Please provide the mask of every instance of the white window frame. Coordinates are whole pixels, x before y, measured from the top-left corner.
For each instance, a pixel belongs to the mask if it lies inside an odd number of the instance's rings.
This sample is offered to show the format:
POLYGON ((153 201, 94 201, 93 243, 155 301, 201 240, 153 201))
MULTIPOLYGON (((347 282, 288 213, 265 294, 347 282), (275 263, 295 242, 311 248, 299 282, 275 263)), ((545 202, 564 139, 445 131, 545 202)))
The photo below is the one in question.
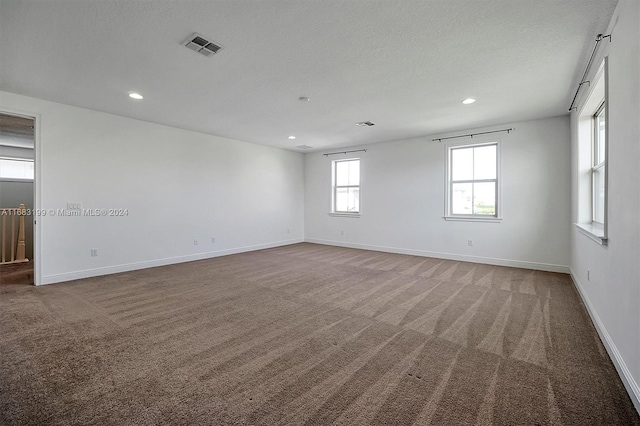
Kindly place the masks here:
POLYGON ((578 170, 577 180, 578 190, 578 199, 577 220, 574 224, 581 233, 601 245, 607 245, 608 241, 608 173, 609 117, 607 80, 608 76, 608 60, 606 56, 599 67, 590 79, 589 90, 585 95, 581 103, 577 117, 578 131, 578 170), (603 222, 596 220, 596 210, 597 206, 595 178, 597 171, 604 169, 604 213, 603 222), (604 161, 600 161, 597 157, 598 142, 595 117, 604 109, 605 132, 604 143, 604 161))
POLYGON ((501 213, 502 209, 501 190, 501 140, 493 138, 472 143, 450 143, 445 146, 445 186, 445 210, 444 219, 454 221, 493 222, 499 222, 502 220, 501 213), (491 145, 496 145, 496 179, 476 179, 461 181, 453 181, 452 176, 452 152, 457 149, 474 148, 491 145), (452 192, 454 183, 480 183, 483 182, 495 182, 496 191, 495 200, 495 215, 475 214, 454 214, 452 211, 452 192))
POLYGON ((357 158, 348 158, 332 160, 331 163, 331 209, 329 214, 332 216, 353 217, 360 217, 362 208, 361 199, 362 170, 361 168, 362 164, 361 160, 358 156, 357 158), (359 185, 347 185, 337 186, 337 163, 346 162, 349 161, 358 161, 360 167, 359 172, 359 185), (341 211, 336 210, 336 206, 337 190, 344 188, 358 188, 358 203, 359 209, 357 212, 341 211))

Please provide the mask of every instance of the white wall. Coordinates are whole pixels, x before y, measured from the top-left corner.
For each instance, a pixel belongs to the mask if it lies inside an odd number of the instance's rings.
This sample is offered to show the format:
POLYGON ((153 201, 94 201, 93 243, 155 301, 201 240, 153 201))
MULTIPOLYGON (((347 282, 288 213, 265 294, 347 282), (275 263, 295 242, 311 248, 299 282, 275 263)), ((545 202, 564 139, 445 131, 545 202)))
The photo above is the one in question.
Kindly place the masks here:
POLYGON ((0 91, 0 111, 38 116, 36 149, 38 174, 36 181, 37 207, 44 210, 65 208, 67 202, 82 203, 82 208, 103 209, 120 208, 129 210, 127 217, 40 217, 38 223, 41 244, 39 272, 42 284, 207 257, 303 241, 303 155, 296 153, 197 133, 8 93, 0 91), (98 257, 90 257, 92 247, 98 249, 98 257))
MULTIPOLYGON (((640 33, 640 3, 636 0, 620 0, 608 31, 612 36, 611 43, 605 41, 594 64, 594 72, 604 55, 608 55, 609 72, 608 85, 608 199, 608 246, 599 245, 573 227, 571 239, 572 251, 571 272, 602 338, 638 410, 640 411, 640 255, 640 33)), ((578 221, 578 132, 577 113, 572 113, 572 221, 578 221)), ((585 101, 588 91, 584 90, 580 105, 585 101)))
POLYGON ((305 155, 305 237, 307 241, 437 257, 568 272, 570 229, 570 132, 568 116, 491 127, 487 129, 467 129, 449 135, 514 127, 516 131, 484 137, 475 137, 472 141, 493 140, 498 138, 501 142, 503 221, 498 223, 444 221, 445 179, 445 142, 432 142, 433 136, 365 146, 368 152, 325 157, 319 152, 305 155), (353 157, 361 157, 361 218, 329 217, 331 187, 330 164, 333 159, 353 157), (468 240, 473 240, 473 246, 466 245, 468 240))

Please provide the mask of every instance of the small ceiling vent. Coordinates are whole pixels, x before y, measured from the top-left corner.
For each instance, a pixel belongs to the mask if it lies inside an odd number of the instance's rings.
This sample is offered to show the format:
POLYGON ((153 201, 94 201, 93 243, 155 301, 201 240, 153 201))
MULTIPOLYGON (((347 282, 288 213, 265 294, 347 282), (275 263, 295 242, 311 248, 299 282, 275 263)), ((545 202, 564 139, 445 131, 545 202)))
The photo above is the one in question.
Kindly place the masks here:
POLYGON ((303 150, 305 150, 312 149, 313 147, 312 146, 304 145, 299 145, 295 147, 303 150))
POLYGON ((376 124, 370 121, 366 121, 364 122, 357 122, 356 125, 359 126, 366 127, 370 127, 375 125, 376 124))
POLYGON ((222 47, 212 42, 205 37, 197 33, 195 33, 187 39, 183 44, 185 46, 191 49, 208 57, 212 56, 220 50, 222 49, 222 47))

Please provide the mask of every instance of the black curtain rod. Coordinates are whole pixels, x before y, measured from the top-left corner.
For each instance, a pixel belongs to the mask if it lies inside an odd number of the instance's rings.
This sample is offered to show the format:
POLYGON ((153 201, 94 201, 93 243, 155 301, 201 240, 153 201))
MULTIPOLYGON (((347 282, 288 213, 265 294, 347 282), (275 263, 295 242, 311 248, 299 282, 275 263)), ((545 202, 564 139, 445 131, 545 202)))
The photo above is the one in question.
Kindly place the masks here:
POLYGON ((514 130, 513 128, 509 128, 507 129, 498 130, 492 131, 482 132, 469 134, 454 136, 449 137, 437 138, 432 139, 432 141, 440 141, 450 139, 466 137, 470 137, 473 138, 473 136, 479 135, 490 134, 494 133, 505 132, 509 133, 514 130))
POLYGON ((351 153, 358 152, 366 152, 366 149, 359 149, 361 150, 357 150, 345 151, 328 153, 322 154, 325 156, 334 155, 351 153))
POLYGON ((591 65, 596 53, 599 44, 604 38, 609 38, 609 42, 611 42, 611 34, 606 35, 598 34, 595 41, 595 44, 588 62, 581 80, 578 85, 577 89, 570 106, 568 110, 570 112, 575 109, 578 109, 575 105, 578 95, 583 84, 590 84, 590 81, 586 81, 585 79, 590 69, 591 65))

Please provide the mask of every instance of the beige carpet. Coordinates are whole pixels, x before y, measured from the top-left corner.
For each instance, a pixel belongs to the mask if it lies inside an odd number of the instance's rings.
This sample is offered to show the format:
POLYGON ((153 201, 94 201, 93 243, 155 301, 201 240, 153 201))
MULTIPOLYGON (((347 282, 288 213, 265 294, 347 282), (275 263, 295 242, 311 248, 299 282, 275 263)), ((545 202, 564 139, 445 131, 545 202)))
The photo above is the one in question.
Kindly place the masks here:
POLYGON ((405 425, 414 424, 453 425, 640 425, 640 421, 567 275, 309 244, 295 245, 189 263, 40 287, 0 285, 0 424, 179 424, 405 425))

